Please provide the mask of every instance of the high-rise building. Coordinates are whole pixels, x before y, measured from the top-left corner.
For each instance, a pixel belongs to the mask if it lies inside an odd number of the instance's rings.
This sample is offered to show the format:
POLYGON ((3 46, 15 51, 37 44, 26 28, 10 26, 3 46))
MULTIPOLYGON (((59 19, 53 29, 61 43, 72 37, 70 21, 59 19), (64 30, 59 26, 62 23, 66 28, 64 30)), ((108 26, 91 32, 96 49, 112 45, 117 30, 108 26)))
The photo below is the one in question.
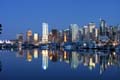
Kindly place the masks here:
POLYGON ((118 28, 117 33, 117 41, 120 42, 120 25, 117 25, 118 28))
POLYGON ((97 32, 99 32, 97 27, 96 29, 95 27, 95 38, 98 39, 98 37, 99 33, 97 32))
POLYGON ((48 67, 48 50, 42 50, 42 67, 45 71, 48 67))
POLYGON ((48 36, 48 42, 52 42, 52 32, 50 32, 48 36))
POLYGON ((18 42, 23 43, 24 37, 23 39, 23 34, 21 33, 19 34, 17 34, 17 38, 18 42))
POLYGON ((84 34, 83 36, 84 32, 83 34, 83 28, 81 26, 79 29, 79 41, 83 41, 83 40, 84 34))
POLYGON ((21 33, 19 34, 17 34, 17 39, 18 45, 17 45, 20 50, 22 47, 23 42, 24 44, 23 34, 21 33))
POLYGON ((26 34, 27 36, 27 41, 28 43, 32 43, 33 39, 32 35, 32 31, 30 30, 28 30, 26 34))
POLYGON ((34 38, 34 42, 35 44, 39 42, 39 34, 38 33, 34 33, 33 40, 34 38))
POLYGON ((71 24, 70 27, 71 39, 72 42, 77 42, 79 38, 79 26, 76 24, 71 24))
POLYGON ((96 26, 94 22, 92 22, 88 24, 90 34, 91 32, 92 34, 95 27, 96 26))
POLYGON ((42 23, 42 30, 43 28, 42 33, 42 43, 47 43, 48 41, 48 23, 42 23))
POLYGON ((70 29, 65 29, 63 34, 63 38, 64 42, 68 42, 71 41, 70 29))
POLYGON ((67 36, 65 31, 64 34, 64 42, 67 42, 67 36))
POLYGON ((58 43, 62 43, 64 40, 64 31, 60 30, 58 33, 57 40, 58 43))
POLYGON ((83 39, 84 41, 88 41, 89 39, 89 30, 88 26, 84 26, 83 29, 83 39))
POLYGON ((106 31, 106 24, 105 20, 100 19, 100 35, 105 35, 106 31))
POLYGON ((88 36, 89 34, 89 40, 94 40, 95 38, 95 26, 96 26, 94 22, 92 22, 88 24, 89 32, 88 36))
POLYGON ((58 42, 58 30, 56 29, 52 29, 52 42, 58 42))

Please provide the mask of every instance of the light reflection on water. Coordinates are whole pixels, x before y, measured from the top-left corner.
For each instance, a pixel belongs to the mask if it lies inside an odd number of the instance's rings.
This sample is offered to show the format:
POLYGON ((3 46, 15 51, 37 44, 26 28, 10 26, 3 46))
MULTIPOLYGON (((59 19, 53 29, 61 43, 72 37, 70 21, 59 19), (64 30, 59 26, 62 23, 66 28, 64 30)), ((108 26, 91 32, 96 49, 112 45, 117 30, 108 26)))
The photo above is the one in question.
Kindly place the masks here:
POLYGON ((105 70, 110 66, 116 66, 120 67, 120 57, 119 52, 117 55, 116 52, 102 52, 92 51, 94 52, 90 51, 92 52, 87 51, 79 52, 81 51, 76 52, 78 51, 71 51, 55 50, 42 50, 34 49, 32 50, 21 50, 16 54, 18 58, 19 57, 25 57, 24 53, 25 55, 26 53, 26 58, 28 62, 31 62, 33 58, 36 59, 40 57, 38 56, 42 56, 42 67, 45 71, 48 67, 48 60, 52 61, 53 62, 57 62, 59 60, 60 62, 64 62, 70 65, 70 67, 76 69, 81 64, 88 67, 91 70, 95 68, 97 63, 98 64, 100 65, 100 73, 101 75, 103 71, 104 73, 104 69, 105 70))
MULTIPOLYGON (((88 68, 90 71, 99 70, 95 72, 94 71, 93 75, 97 73, 100 75, 102 75, 105 71, 111 67, 117 67, 118 71, 119 70, 118 74, 120 74, 120 57, 119 53, 113 52, 108 52, 92 51, 72 51, 56 50, 43 50, 33 49, 31 50, 20 50, 14 53, 16 54, 13 54, 9 51, 2 51, 0 57, 1 57, 0 62, 0 70, 1 72, 5 71, 2 69, 5 69, 10 66, 6 66, 5 68, 1 65, 4 65, 4 60, 2 60, 2 57, 5 57, 5 54, 7 58, 8 57, 11 57, 9 56, 14 55, 16 56, 9 58, 19 59, 19 58, 27 62, 28 63, 33 63, 34 60, 38 60, 41 59, 41 68, 46 71, 52 66, 54 70, 54 66, 55 64, 59 65, 56 67, 62 67, 60 66, 64 65, 64 68, 69 68, 65 66, 68 65, 71 70, 78 70, 84 68, 88 68), (11 55, 7 55, 5 53, 10 53, 11 53, 11 55), (55 63, 51 65, 51 62, 55 63), (4 55, 3 53, 3 52, 4 52, 4 55)), ((90 74, 87 74, 87 75, 84 72, 83 75, 86 75, 86 76, 90 74)), ((49 74, 53 73, 52 72, 53 71, 49 71, 52 73, 47 73, 49 74)), ((109 73, 108 71, 107 75, 109 73)), ((11 64, 10 62, 9 65, 11 64)), ((64 70, 63 73, 64 75, 64 70)), ((62 70, 61 68, 60 70, 62 70)), ((69 74, 68 72, 67 74, 69 74)), ((71 72, 70 74, 72 74, 71 72)), ((33 70, 34 72, 34 69, 33 70)))

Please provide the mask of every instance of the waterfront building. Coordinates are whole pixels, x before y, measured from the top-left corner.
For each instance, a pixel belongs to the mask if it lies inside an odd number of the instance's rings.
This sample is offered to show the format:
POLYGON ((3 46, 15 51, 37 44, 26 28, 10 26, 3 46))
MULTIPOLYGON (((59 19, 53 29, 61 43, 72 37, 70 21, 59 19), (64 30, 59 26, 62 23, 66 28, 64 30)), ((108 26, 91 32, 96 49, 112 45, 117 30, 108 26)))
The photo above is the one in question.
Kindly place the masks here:
POLYGON ((65 29, 63 33, 63 38, 64 42, 68 42, 72 40, 71 39, 70 29, 65 29))
POLYGON ((88 25, 89 29, 89 32, 92 33, 94 32, 94 29, 96 26, 94 22, 90 22, 88 25))
POLYGON ((96 26, 94 22, 92 22, 88 24, 89 34, 88 33, 89 37, 89 40, 94 40, 95 38, 95 28, 96 26))
POLYGON ((42 23, 42 43, 48 43, 48 23, 42 23))
POLYGON ((33 38, 35 46, 36 45, 38 45, 39 41, 39 34, 38 33, 34 33, 33 38))
POLYGON ((64 42, 64 31, 60 30, 58 33, 58 43, 60 43, 64 42))
POLYGON ((64 34, 64 42, 67 42, 67 36, 65 31, 64 34))
POLYGON ((48 36, 48 42, 51 43, 52 41, 52 32, 50 32, 48 36))
POLYGON ((94 32, 95 40, 98 40, 99 34, 99 32, 98 28, 95 28, 95 34, 94 32))
POLYGON ((83 33, 83 28, 81 26, 79 29, 79 41, 83 41, 83 36, 84 38, 83 33))
POLYGON ((77 42, 79 39, 79 26, 76 24, 71 24, 70 27, 71 40, 73 42, 77 42))
POLYGON ((56 29, 52 29, 52 42, 58 42, 58 30, 56 29))
POLYGON ((26 34, 27 40, 28 45, 29 44, 32 43, 33 39, 32 32, 32 30, 28 30, 26 34))
POLYGON ((106 21, 102 19, 100 19, 100 35, 103 36, 106 34, 106 21))
POLYGON ((120 25, 117 25, 118 29, 117 30, 117 41, 120 42, 120 25))
POLYGON ((24 42, 24 38, 23 33, 19 33, 21 34, 17 34, 17 37, 18 43, 23 43, 24 42))
POLYGON ((85 41, 89 41, 89 30, 88 26, 83 26, 83 40, 85 41))

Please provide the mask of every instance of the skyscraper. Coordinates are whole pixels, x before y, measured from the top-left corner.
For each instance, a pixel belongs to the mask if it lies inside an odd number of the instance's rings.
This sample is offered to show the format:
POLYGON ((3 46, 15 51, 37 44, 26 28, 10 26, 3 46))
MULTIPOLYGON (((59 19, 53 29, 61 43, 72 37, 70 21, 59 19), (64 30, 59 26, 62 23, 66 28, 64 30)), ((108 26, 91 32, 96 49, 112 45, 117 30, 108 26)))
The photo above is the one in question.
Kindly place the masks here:
POLYGON ((23 38, 23 34, 21 33, 19 34, 17 34, 18 47, 20 50, 22 47, 22 45, 24 41, 23 38))
POLYGON ((98 28, 95 28, 95 37, 97 40, 98 36, 98 28))
POLYGON ((105 20, 100 19, 100 35, 105 35, 106 31, 106 24, 105 20))
POLYGON ((88 26, 83 26, 83 40, 85 41, 89 41, 89 30, 88 26))
POLYGON ((47 43, 48 41, 48 23, 42 23, 42 43, 47 43))
POLYGON ((52 29, 52 42, 57 42, 58 40, 58 30, 56 29, 52 29))
POLYGON ((118 39, 116 40, 120 41, 120 25, 117 25, 118 29, 117 33, 117 37, 118 39))
POLYGON ((34 38, 34 44, 37 44, 39 41, 39 34, 38 33, 34 33, 33 40, 34 38))
POLYGON ((94 40, 95 36, 95 26, 96 26, 94 22, 90 22, 88 25, 89 29, 89 34, 88 34, 89 36, 89 40, 94 40))
POLYGON ((77 24, 71 24, 70 27, 71 39, 72 42, 77 42, 79 38, 78 34, 79 36, 79 28, 77 24))
POLYGON ((28 43, 32 43, 33 40, 32 35, 32 31, 30 30, 28 30, 26 34, 27 36, 27 41, 28 43))
POLYGON ((64 42, 68 42, 72 40, 71 39, 70 29, 65 29, 63 33, 63 38, 64 42))
POLYGON ((18 42, 23 43, 23 34, 21 33, 19 34, 17 34, 17 38, 18 42))
POLYGON ((90 34, 91 33, 93 33, 93 30, 95 27, 96 26, 95 23, 92 22, 88 24, 90 34))

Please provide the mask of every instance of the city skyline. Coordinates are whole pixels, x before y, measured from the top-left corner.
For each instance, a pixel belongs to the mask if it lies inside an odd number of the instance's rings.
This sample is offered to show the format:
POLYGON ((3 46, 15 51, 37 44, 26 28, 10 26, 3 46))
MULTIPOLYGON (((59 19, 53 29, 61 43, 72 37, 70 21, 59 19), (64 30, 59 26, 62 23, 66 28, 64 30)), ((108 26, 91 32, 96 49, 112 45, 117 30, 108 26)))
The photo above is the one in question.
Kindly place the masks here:
POLYGON ((76 80, 115 80, 113 79, 119 80, 120 78, 119 73, 120 75, 120 0, 0 0, 0 80, 27 80, 25 79, 33 80, 49 80, 47 79, 54 80, 67 80, 65 79, 76 80))
POLYGON ((0 3, 1 3, 0 6, 1 11, 0 16, 0 23, 3 24, 3 32, 1 36, 1 39, 7 39, 5 38, 11 39, 15 38, 16 34, 18 33, 27 31, 28 29, 32 29, 34 33, 35 32, 39 32, 41 35, 41 32, 40 32, 42 29, 41 24, 42 22, 46 22, 50 24, 49 30, 53 29, 51 28, 63 29, 67 28, 69 25, 70 24, 78 24, 81 26, 88 24, 90 22, 95 22, 97 26, 98 25, 99 18, 105 19, 106 20, 108 24, 113 25, 119 24, 120 23, 119 20, 120 16, 119 15, 120 13, 119 6, 120 1, 118 0, 113 0, 115 1, 109 0, 102 0, 98 1, 94 0, 88 1, 90 0, 65 0, 67 1, 62 0, 58 1, 52 0, 53 1, 43 0, 38 0, 34 1, 30 0, 23 0, 19 1, 11 0, 12 1, 6 0, 1 0, 0 3), (16 29, 18 30, 13 30, 16 29))
POLYGON ((119 49, 120 41, 120 25, 115 25, 109 26, 105 20, 100 18, 99 27, 96 26, 96 23, 92 22, 88 23, 88 24, 81 27, 77 24, 70 24, 68 28, 63 30, 55 29, 54 28, 50 30, 49 29, 49 24, 44 22, 42 24, 42 34, 41 36, 38 32, 34 32, 31 30, 27 30, 26 33, 27 34, 19 33, 16 35, 16 38, 9 40, 0 40, 1 48, 1 49, 10 48, 16 48, 20 49, 27 48, 32 48, 49 49, 59 49, 61 48, 69 50, 89 49, 102 49, 115 50, 119 49))
MULTIPOLYGON (((55 29, 56 30, 63 31, 71 28, 72 30, 72 25, 73 26, 77 27, 79 28, 78 29, 74 29, 75 28, 73 28, 76 32, 76 30, 81 29, 89 27, 91 27, 90 32, 91 34, 92 32, 91 33, 92 29, 97 28, 95 29, 99 29, 102 31, 104 31, 102 32, 105 36, 104 32, 107 31, 105 29, 105 27, 111 28, 109 27, 119 27, 120 25, 120 24, 113 25, 109 25, 106 20, 105 20, 101 18, 100 17, 99 22, 99 25, 95 25, 98 24, 98 23, 96 23, 91 21, 88 23, 80 26, 79 24, 74 24, 76 23, 72 24, 69 24, 68 27, 65 28, 60 30, 59 27, 56 27, 49 29, 50 25, 49 27, 49 23, 43 22, 41 24, 42 30, 38 32, 34 31, 34 28, 33 30, 29 28, 24 32, 20 32, 15 34, 16 35, 12 38, 7 38, 9 37, 5 38, 2 38, 1 36, 1 40, 9 40, 16 39, 17 36, 21 34, 21 36, 22 34, 25 39, 26 35, 25 37, 27 31, 28 34, 30 31, 30 35, 33 36, 35 32, 38 36, 38 37, 42 36, 41 37, 46 33, 43 32, 45 28, 47 28, 47 32, 46 36, 47 38, 48 34, 50 34, 51 31, 55 29), (103 26, 102 30, 101 29, 102 26, 103 26)), ((2 30, 1 32, 2 34, 0 35, 5 34, 3 32, 3 28, 4 28, 2 24, 1 23, 2 27, 1 26, 2 30)), ((102 35, 101 33, 99 34, 102 35)))

